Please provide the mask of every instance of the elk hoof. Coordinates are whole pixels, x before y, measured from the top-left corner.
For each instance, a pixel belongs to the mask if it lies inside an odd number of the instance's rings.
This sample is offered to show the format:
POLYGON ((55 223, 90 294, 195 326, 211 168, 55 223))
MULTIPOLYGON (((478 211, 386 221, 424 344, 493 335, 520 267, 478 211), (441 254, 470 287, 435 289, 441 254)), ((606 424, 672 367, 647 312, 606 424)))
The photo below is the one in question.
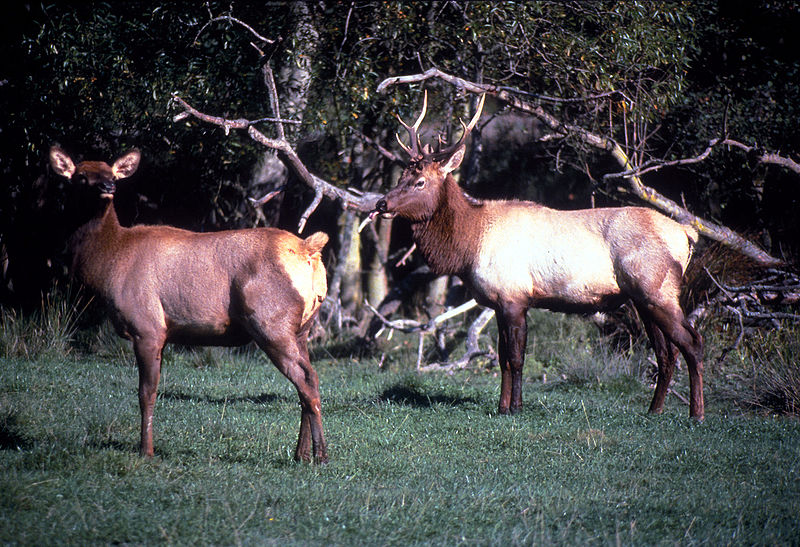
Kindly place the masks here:
POLYGON ((509 408, 502 408, 502 407, 498 409, 498 414, 503 415, 513 415, 518 414, 521 412, 522 408, 521 406, 513 406, 509 408))

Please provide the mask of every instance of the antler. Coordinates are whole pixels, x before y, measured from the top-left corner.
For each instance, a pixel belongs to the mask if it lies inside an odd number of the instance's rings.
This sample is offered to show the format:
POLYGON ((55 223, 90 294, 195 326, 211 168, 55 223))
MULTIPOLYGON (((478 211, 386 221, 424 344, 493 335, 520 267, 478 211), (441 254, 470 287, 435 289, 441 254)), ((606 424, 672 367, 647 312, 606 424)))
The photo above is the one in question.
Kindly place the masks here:
MULTIPOLYGON (((426 113, 427 107, 427 89, 424 93, 423 107, 422 111, 416 121, 412 126, 407 125, 399 116, 396 116, 400 123, 408 131, 411 146, 405 145, 401 140, 396 132, 396 137, 398 142, 405 152, 408 153, 412 160, 417 160, 433 154, 434 152, 429 145, 422 145, 417 131, 426 113)), ((476 125, 481 115, 485 100, 485 92, 481 97, 475 113, 469 124, 464 124, 463 120, 459 120, 463 128, 463 132, 459 140, 454 144, 442 150, 442 143, 441 136, 439 136, 439 146, 437 147, 436 154, 447 155, 451 154, 464 144, 465 140, 476 125)))
POLYGON ((410 139, 411 145, 410 147, 403 144, 398 134, 396 133, 397 140, 400 145, 411 157, 411 159, 417 159, 423 156, 423 152, 420 150, 421 144, 417 131, 426 113, 427 107, 427 90, 425 90, 422 111, 416 121, 412 126, 407 125, 397 114, 396 116, 401 125, 407 130, 410 139))
POLYGON ((441 151, 441 155, 450 155, 463 145, 467 137, 476 125, 479 118, 481 116, 486 94, 484 92, 481 97, 475 113, 469 124, 465 125, 462 119, 458 119, 463 128, 463 132, 460 138, 457 142, 441 151))

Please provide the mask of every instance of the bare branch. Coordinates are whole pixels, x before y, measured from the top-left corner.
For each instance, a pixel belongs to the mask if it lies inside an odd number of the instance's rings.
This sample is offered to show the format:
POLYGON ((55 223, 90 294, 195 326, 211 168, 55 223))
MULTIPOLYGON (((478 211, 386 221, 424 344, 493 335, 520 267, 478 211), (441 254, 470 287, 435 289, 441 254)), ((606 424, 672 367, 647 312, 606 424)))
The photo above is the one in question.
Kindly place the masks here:
POLYGON ((217 17, 213 17, 200 28, 194 40, 196 42, 198 41, 200 34, 202 34, 206 28, 215 22, 222 21, 226 21, 238 24, 242 26, 260 40, 271 45, 276 41, 262 36, 250 26, 242 21, 231 16, 219 16, 217 17))
POLYGON ((757 158, 760 163, 775 164, 791 170, 800 175, 800 164, 788 157, 783 157, 776 153, 772 153, 757 149, 755 146, 749 146, 732 139, 726 138, 718 144, 737 147, 748 153, 758 152, 757 158))
POLYGON ((315 196, 308 208, 303 212, 299 221, 298 230, 299 233, 302 233, 304 229, 306 223, 311 214, 315 211, 321 202, 323 198, 323 194, 318 185, 315 189, 315 196))
MULTIPOLYGON (((273 72, 269 63, 265 62, 261 67, 264 78, 264 82, 269 94, 270 102, 274 116, 279 119, 281 118, 280 109, 280 105, 275 81, 273 72)), ((278 133, 278 138, 285 139, 285 133, 283 123, 280 122, 275 125, 278 133)), ((260 54, 263 58, 263 53, 258 47, 253 44, 251 44, 260 54)))
POLYGON ((478 343, 478 338, 482 330, 495 314, 493 310, 485 308, 468 329, 465 354, 456 361, 441 363, 431 363, 425 366, 421 364, 424 351, 424 336, 430 334, 435 334, 439 325, 452 318, 471 310, 478 305, 475 300, 471 299, 463 304, 445 312, 425 323, 409 319, 389 320, 365 300, 365 305, 386 327, 408 333, 418 333, 420 337, 418 351, 417 370, 422 372, 435 371, 452 371, 465 368, 474 358, 488 356, 492 361, 496 361, 497 357, 492 349, 481 350, 478 343))
MULTIPOLYGON (((344 189, 339 188, 328 182, 310 173, 288 141, 280 138, 276 139, 269 138, 252 125, 252 121, 240 118, 232 120, 203 113, 197 110, 173 92, 172 98, 185 110, 172 119, 184 119, 187 114, 206 122, 222 127, 227 136, 232 128, 246 130, 250 138, 269 148, 278 151, 281 159, 294 174, 315 192, 314 209, 319 203, 316 197, 323 196, 336 201, 340 201, 344 207, 362 212, 370 212, 374 210, 375 204, 382 195, 371 192, 356 194, 344 189)), ((310 206, 301 220, 301 228, 305 221, 313 210, 310 206)))
POLYGON ((792 271, 773 269, 766 270, 766 277, 752 281, 740 286, 730 286, 716 279, 705 267, 705 272, 718 291, 690 314, 697 319, 711 314, 713 308, 716 316, 726 315, 735 316, 740 326, 740 337, 745 327, 772 325, 779 325, 779 321, 787 321, 800 322, 800 314, 775 309, 776 307, 791 310, 800 302, 800 276, 792 271))
POLYGON ((420 371, 424 372, 437 370, 441 370, 449 372, 467 367, 473 359, 480 357, 487 357, 496 364, 497 356, 491 347, 481 351, 478 341, 478 338, 482 330, 495 315, 495 311, 486 307, 470 326, 467 332, 466 345, 466 350, 463 356, 457 360, 444 363, 431 363, 425 366, 418 367, 420 371))
POLYGON ((405 165, 405 160, 401 157, 390 151, 379 144, 378 142, 362 133, 359 133, 361 139, 374 148, 386 159, 390 161, 401 165, 405 165))
MULTIPOLYGON (((640 176, 649 172, 659 170, 665 167, 670 167, 686 165, 698 163, 703 161, 709 157, 714 149, 721 146, 733 146, 741 149, 748 153, 758 152, 757 147, 747 145, 731 139, 713 139, 703 152, 693 157, 670 161, 652 161, 644 164, 637 168, 615 173, 611 173, 604 175, 604 179, 617 178, 625 178, 633 176, 640 176)), ((761 163, 776 164, 800 174, 800 165, 790 158, 781 156, 777 154, 761 151, 756 158, 761 163)))
POLYGON ((277 188, 268 193, 260 198, 256 199, 251 197, 247 199, 249 199, 254 207, 258 207, 264 205, 287 188, 287 184, 282 184, 277 188))
POLYGON ((441 314, 424 323, 412 319, 389 320, 382 315, 372 306, 365 299, 365 306, 388 327, 410 333, 417 332, 431 333, 442 323, 456 316, 466 312, 478 305, 474 298, 459 306, 441 314))

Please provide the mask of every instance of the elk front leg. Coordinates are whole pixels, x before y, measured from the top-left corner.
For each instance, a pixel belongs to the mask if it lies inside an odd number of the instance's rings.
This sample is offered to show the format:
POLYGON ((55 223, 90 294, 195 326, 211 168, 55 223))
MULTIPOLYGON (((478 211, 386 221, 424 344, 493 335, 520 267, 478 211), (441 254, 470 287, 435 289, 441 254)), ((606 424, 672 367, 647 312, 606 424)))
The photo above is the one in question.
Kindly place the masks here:
POLYGON ((502 378, 501 383, 501 395, 499 407, 499 413, 503 414, 516 413, 522 409, 522 376, 527 337, 526 309, 520 306, 510 305, 497 312, 498 328, 499 332, 498 357, 500 362, 502 378))
POLYGON ((154 456, 153 439, 153 416, 160 376, 163 342, 152 338, 137 336, 134 341, 134 351, 136 358, 139 375, 139 388, 138 392, 141 420, 140 454, 145 457, 150 457, 154 456))

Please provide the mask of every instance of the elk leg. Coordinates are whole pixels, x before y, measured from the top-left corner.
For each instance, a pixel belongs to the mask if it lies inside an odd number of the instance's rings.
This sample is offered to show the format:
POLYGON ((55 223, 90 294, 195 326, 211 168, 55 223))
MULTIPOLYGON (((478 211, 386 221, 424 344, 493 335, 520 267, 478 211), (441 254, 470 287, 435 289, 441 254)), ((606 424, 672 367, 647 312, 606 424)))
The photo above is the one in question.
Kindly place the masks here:
POLYGON ((701 335, 689 324, 679 307, 675 306, 652 309, 652 315, 657 327, 661 329, 667 341, 677 346, 684 358, 688 369, 690 384, 690 416, 701 422, 704 418, 703 379, 703 343, 701 335))
POLYGON ((514 305, 506 307, 497 314, 500 337, 498 351, 501 368, 502 379, 501 384, 501 396, 499 410, 500 414, 517 413, 522 409, 522 376, 527 338, 527 332, 526 309, 514 305))
POLYGON ((139 375, 139 401, 141 422, 140 455, 151 458, 154 454, 153 441, 153 415, 161 369, 162 353, 164 341, 153 338, 138 336, 134 338, 134 349, 139 375))
POLYGON ((281 373, 289 379, 297 390, 301 407, 301 423, 294 460, 311 461, 311 452, 312 444, 314 460, 319 463, 326 463, 328 458, 322 425, 318 375, 310 364, 306 343, 302 338, 306 334, 279 339, 268 339, 260 331, 252 335, 261 348, 269 357, 281 373))
POLYGON ((639 309, 639 314, 648 337, 655 353, 657 364, 657 382, 652 401, 649 409, 649 413, 658 414, 662 413, 665 400, 672 378, 677 355, 677 348, 665 338, 664 334, 644 309, 639 309))
MULTIPOLYGON (((303 369, 306 378, 312 389, 311 407, 308 412, 303 412, 301 420, 301 434, 305 431, 306 438, 310 432, 314 452, 314 459, 319 463, 327 463, 328 458, 321 417, 321 403, 319 391, 319 380, 315 369, 311 366, 307 343, 308 333, 305 329, 296 339, 301 357, 300 365, 303 369)), ((295 457, 302 451, 308 461, 309 444, 306 439, 301 446, 301 439, 298 439, 298 446, 295 457)))
POLYGON ((512 387, 512 376, 509 363, 509 344, 507 323, 502 313, 497 313, 496 318, 498 326, 498 359, 501 371, 501 389, 498 410, 498 414, 510 414, 512 387))

